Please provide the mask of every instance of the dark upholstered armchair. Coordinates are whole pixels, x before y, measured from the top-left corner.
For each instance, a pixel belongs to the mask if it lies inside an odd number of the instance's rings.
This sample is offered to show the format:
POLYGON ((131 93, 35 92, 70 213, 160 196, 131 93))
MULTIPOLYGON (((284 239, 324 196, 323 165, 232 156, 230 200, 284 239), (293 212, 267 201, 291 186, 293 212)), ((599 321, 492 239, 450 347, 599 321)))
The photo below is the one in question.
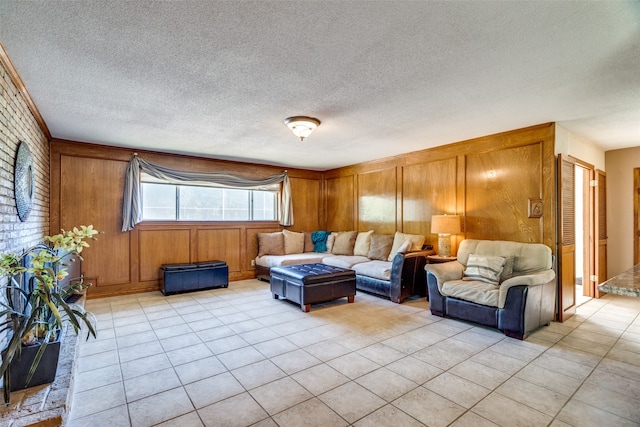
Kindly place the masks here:
POLYGON ((499 329, 508 336, 524 340, 530 332, 543 325, 548 325, 554 317, 555 310, 556 280, 551 250, 545 245, 503 241, 477 240, 463 240, 459 247, 457 261, 425 266, 431 313, 438 316, 457 318, 499 329), (497 276, 494 284, 491 279, 483 276, 487 271, 491 277, 491 269, 497 276), (498 264, 491 265, 497 258, 498 264), (501 267, 499 259, 504 260, 501 267))

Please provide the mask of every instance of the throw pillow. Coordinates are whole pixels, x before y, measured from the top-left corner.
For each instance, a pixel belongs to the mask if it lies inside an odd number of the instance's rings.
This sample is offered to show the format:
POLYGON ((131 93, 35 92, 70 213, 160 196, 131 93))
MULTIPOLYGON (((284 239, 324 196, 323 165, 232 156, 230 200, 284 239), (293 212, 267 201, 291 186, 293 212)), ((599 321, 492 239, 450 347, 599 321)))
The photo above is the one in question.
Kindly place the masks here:
POLYGON ((335 238, 335 233, 332 233, 327 236, 326 245, 327 250, 326 253, 331 253, 334 244, 335 238))
POLYGON ((335 233, 335 237, 333 246, 331 252, 335 255, 347 255, 352 256, 356 238, 358 233, 355 231, 349 231, 347 232, 339 232, 335 233))
POLYGON ((393 235, 387 235, 377 234, 373 233, 371 237, 370 247, 367 256, 369 259, 387 261, 392 245, 394 237, 393 235))
POLYGON ((287 229, 283 230, 284 240, 284 248, 285 254, 299 254, 304 252, 304 233, 292 232, 287 229))
POLYGON ((258 256, 271 255, 285 255, 284 246, 284 234, 281 232, 275 232, 273 233, 258 233, 258 256))
POLYGON ((408 234, 396 232, 394 236, 392 247, 387 261, 392 261, 395 255, 400 247, 405 241, 410 240, 412 245, 410 250, 421 250, 425 240, 425 236, 408 234))
POLYGON ((314 244, 311 237, 312 233, 310 232, 303 232, 304 236, 304 252, 313 252, 314 250, 314 244))
POLYGON ((354 248, 353 253, 356 256, 362 256, 367 257, 370 247, 371 237, 375 230, 370 230, 370 231, 358 233, 356 239, 354 248))
POLYGON ((472 254, 470 254, 468 259, 466 268, 464 272, 463 280, 473 280, 480 281, 496 285, 498 285, 505 262, 505 258, 498 256, 483 256, 472 254))
POLYGON ((505 261, 504 265, 503 270, 500 276, 500 283, 512 277, 513 275, 513 270, 515 262, 515 257, 513 256, 509 256, 511 257, 505 257, 505 261))
POLYGON ((397 253, 405 253, 409 252, 412 248, 412 242, 409 240, 407 240, 400 246, 396 252, 397 253))
POLYGON ((390 252, 390 253, 388 257, 392 262, 396 254, 401 253, 406 253, 410 251, 412 246, 412 242, 410 240, 406 240, 395 252, 390 252))

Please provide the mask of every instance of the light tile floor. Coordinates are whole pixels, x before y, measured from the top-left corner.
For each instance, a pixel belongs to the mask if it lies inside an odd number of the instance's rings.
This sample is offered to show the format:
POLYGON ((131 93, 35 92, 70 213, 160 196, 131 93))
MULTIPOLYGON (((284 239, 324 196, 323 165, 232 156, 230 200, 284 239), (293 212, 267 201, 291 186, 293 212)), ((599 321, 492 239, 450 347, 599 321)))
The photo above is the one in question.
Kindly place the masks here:
POLYGON ((72 409, 66 424, 71 427, 122 426, 386 426, 640 426, 640 299, 614 296, 591 300, 578 308, 578 313, 565 323, 554 323, 535 332, 525 342, 508 338, 498 331, 431 315, 424 297, 399 304, 359 292, 353 305, 344 299, 312 306, 310 313, 303 313, 296 304, 271 298, 267 283, 254 280, 232 282, 228 288, 165 297, 159 292, 87 301, 86 307, 99 318, 99 337, 80 344, 72 409))

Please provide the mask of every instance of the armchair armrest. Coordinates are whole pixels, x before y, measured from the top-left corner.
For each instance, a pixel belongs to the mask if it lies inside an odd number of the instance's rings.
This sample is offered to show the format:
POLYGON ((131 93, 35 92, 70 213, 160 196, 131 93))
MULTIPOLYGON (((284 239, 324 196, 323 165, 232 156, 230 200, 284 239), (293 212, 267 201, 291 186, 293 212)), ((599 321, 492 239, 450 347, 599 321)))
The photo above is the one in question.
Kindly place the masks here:
POLYGON ((442 284, 447 281, 454 280, 458 280, 463 277, 465 266, 458 261, 454 261, 450 262, 437 264, 427 264, 425 267, 426 272, 432 274, 436 279, 438 285, 438 289, 442 292, 442 284))
POLYGON ((426 286, 424 266, 426 262, 426 256, 434 254, 434 250, 421 250, 402 253, 397 253, 393 258, 390 276, 390 299, 395 302, 401 302, 408 297, 417 294, 426 295, 426 286))
POLYGON ((552 281, 555 279, 555 271, 551 269, 510 278, 501 283, 499 293, 498 308, 504 308, 505 303, 509 289, 511 287, 523 285, 531 287, 543 285, 552 281))

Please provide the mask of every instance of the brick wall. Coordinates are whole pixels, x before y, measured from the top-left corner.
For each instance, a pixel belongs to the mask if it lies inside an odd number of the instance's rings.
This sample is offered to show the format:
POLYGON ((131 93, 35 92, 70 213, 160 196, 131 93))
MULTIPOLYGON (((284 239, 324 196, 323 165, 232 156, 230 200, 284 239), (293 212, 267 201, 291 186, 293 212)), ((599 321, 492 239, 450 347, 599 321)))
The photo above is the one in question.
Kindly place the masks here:
MULTIPOLYGON (((20 252, 41 241, 44 236, 49 234, 49 202, 50 196, 49 173, 49 142, 31 113, 23 97, 14 84, 4 64, 0 60, 0 253, 13 252, 20 252), (28 144, 33 160, 33 171, 35 180, 34 201, 31 212, 25 222, 21 222, 18 216, 14 196, 14 165, 17 148, 20 141, 24 141, 28 144)), ((0 348, 4 348, 7 337, 3 332, 0 336, 0 348)), ((0 278, 0 285, 5 285, 6 278, 0 278)))
POLYGON ((20 251, 40 241, 44 235, 49 234, 49 143, 30 111, 21 94, 13 83, 4 65, 0 62, 0 254, 9 251, 20 251), (18 217, 14 197, 14 182, 13 178, 15 157, 17 148, 20 141, 27 142, 32 155, 34 166, 35 190, 33 207, 26 221, 22 223, 18 217))

